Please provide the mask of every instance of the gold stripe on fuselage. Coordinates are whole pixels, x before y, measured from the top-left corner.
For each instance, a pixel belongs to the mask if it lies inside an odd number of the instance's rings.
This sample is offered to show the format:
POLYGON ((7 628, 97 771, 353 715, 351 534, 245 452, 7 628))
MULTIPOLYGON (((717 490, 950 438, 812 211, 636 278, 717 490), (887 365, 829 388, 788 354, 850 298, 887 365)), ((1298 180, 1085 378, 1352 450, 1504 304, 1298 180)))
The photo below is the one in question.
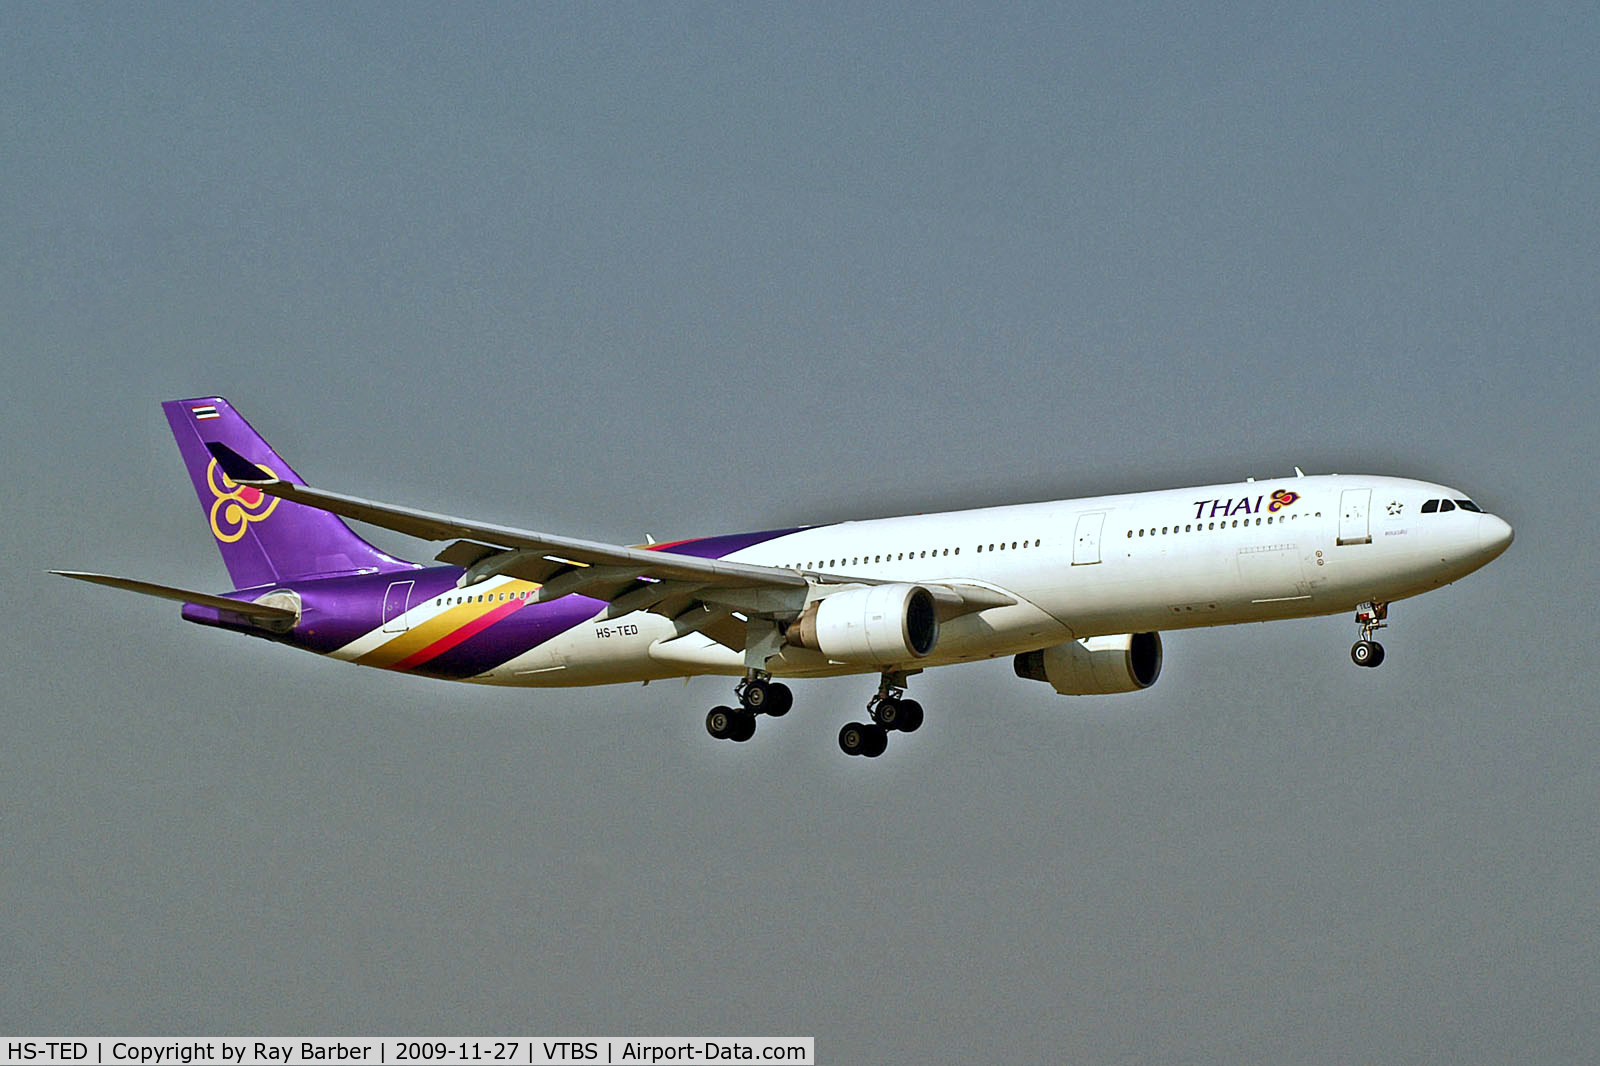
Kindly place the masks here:
MULTIPOLYGON (((475 594, 467 597, 468 602, 455 605, 401 633, 356 659, 357 664, 385 668, 405 659, 515 598, 522 595, 531 596, 540 586, 529 582, 514 581, 496 587, 495 592, 475 594)), ((453 600, 457 594, 453 593, 443 598, 453 600)))

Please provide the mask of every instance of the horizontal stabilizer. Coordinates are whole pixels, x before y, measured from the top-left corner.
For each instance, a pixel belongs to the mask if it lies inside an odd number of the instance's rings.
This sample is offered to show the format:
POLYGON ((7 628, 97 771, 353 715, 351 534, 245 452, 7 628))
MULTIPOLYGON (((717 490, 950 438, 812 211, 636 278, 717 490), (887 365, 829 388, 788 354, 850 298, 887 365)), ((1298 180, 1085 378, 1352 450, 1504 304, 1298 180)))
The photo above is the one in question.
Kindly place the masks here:
POLYGON ((245 601, 127 578, 94 573, 50 570, 49 573, 183 603, 187 603, 214 608, 263 622, 295 622, 299 613, 290 609, 245 601))

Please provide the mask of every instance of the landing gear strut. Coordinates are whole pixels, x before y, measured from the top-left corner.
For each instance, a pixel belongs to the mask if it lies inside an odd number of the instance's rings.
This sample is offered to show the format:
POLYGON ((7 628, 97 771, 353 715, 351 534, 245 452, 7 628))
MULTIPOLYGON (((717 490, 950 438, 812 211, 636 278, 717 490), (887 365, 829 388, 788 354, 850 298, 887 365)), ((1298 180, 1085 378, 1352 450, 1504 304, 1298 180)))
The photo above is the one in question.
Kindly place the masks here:
POLYGON ((1375 668, 1383 662, 1385 653, 1382 645, 1370 638, 1376 631, 1387 627, 1388 603, 1383 601, 1368 601, 1357 606, 1355 620, 1360 627, 1360 639, 1351 647, 1351 660, 1358 666, 1375 668))
POLYGON ((868 715, 873 720, 869 723, 850 723, 842 728, 839 735, 840 748, 847 754, 876 758, 886 750, 889 731, 914 732, 923 723, 924 713, 919 702, 905 697, 905 684, 908 674, 901 671, 882 675, 878 692, 868 703, 868 715))
POLYGON ((786 685, 771 680, 770 675, 751 673, 741 680, 734 690, 740 705, 737 709, 719 705, 707 714, 706 727, 712 738, 746 742, 755 734, 757 714, 765 714, 771 717, 781 717, 789 711, 793 702, 792 692, 786 685))

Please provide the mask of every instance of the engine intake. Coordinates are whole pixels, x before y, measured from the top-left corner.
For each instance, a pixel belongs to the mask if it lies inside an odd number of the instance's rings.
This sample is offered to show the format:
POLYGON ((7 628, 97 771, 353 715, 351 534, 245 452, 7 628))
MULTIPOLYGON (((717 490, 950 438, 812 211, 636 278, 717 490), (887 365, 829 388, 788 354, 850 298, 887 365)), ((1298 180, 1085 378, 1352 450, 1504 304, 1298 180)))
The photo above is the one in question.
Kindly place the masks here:
POLYGON ((1158 633, 1148 632, 1086 638, 1019 655, 1014 658, 1014 670, 1019 677, 1048 683, 1059 693, 1065 695, 1112 694, 1142 690, 1154 684, 1160 673, 1162 662, 1162 646, 1158 633))
POLYGON ((907 584, 887 584, 839 592, 808 605, 786 634, 789 644, 818 651, 834 661, 888 666, 928 656, 938 642, 939 626, 934 596, 924 587, 907 584))

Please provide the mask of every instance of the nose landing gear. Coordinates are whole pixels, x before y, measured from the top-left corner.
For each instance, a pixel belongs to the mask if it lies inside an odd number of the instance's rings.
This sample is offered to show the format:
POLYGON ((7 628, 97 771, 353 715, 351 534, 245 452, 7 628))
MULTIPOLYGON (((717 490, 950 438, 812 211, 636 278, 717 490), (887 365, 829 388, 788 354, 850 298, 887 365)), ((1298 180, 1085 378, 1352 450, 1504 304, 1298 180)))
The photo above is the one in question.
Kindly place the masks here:
POLYGON ((1351 647, 1351 658, 1356 665, 1375 668, 1383 662, 1385 653, 1382 645, 1371 638, 1376 631, 1387 627, 1388 602, 1368 601, 1357 606, 1355 620, 1360 627, 1361 638, 1351 647))

